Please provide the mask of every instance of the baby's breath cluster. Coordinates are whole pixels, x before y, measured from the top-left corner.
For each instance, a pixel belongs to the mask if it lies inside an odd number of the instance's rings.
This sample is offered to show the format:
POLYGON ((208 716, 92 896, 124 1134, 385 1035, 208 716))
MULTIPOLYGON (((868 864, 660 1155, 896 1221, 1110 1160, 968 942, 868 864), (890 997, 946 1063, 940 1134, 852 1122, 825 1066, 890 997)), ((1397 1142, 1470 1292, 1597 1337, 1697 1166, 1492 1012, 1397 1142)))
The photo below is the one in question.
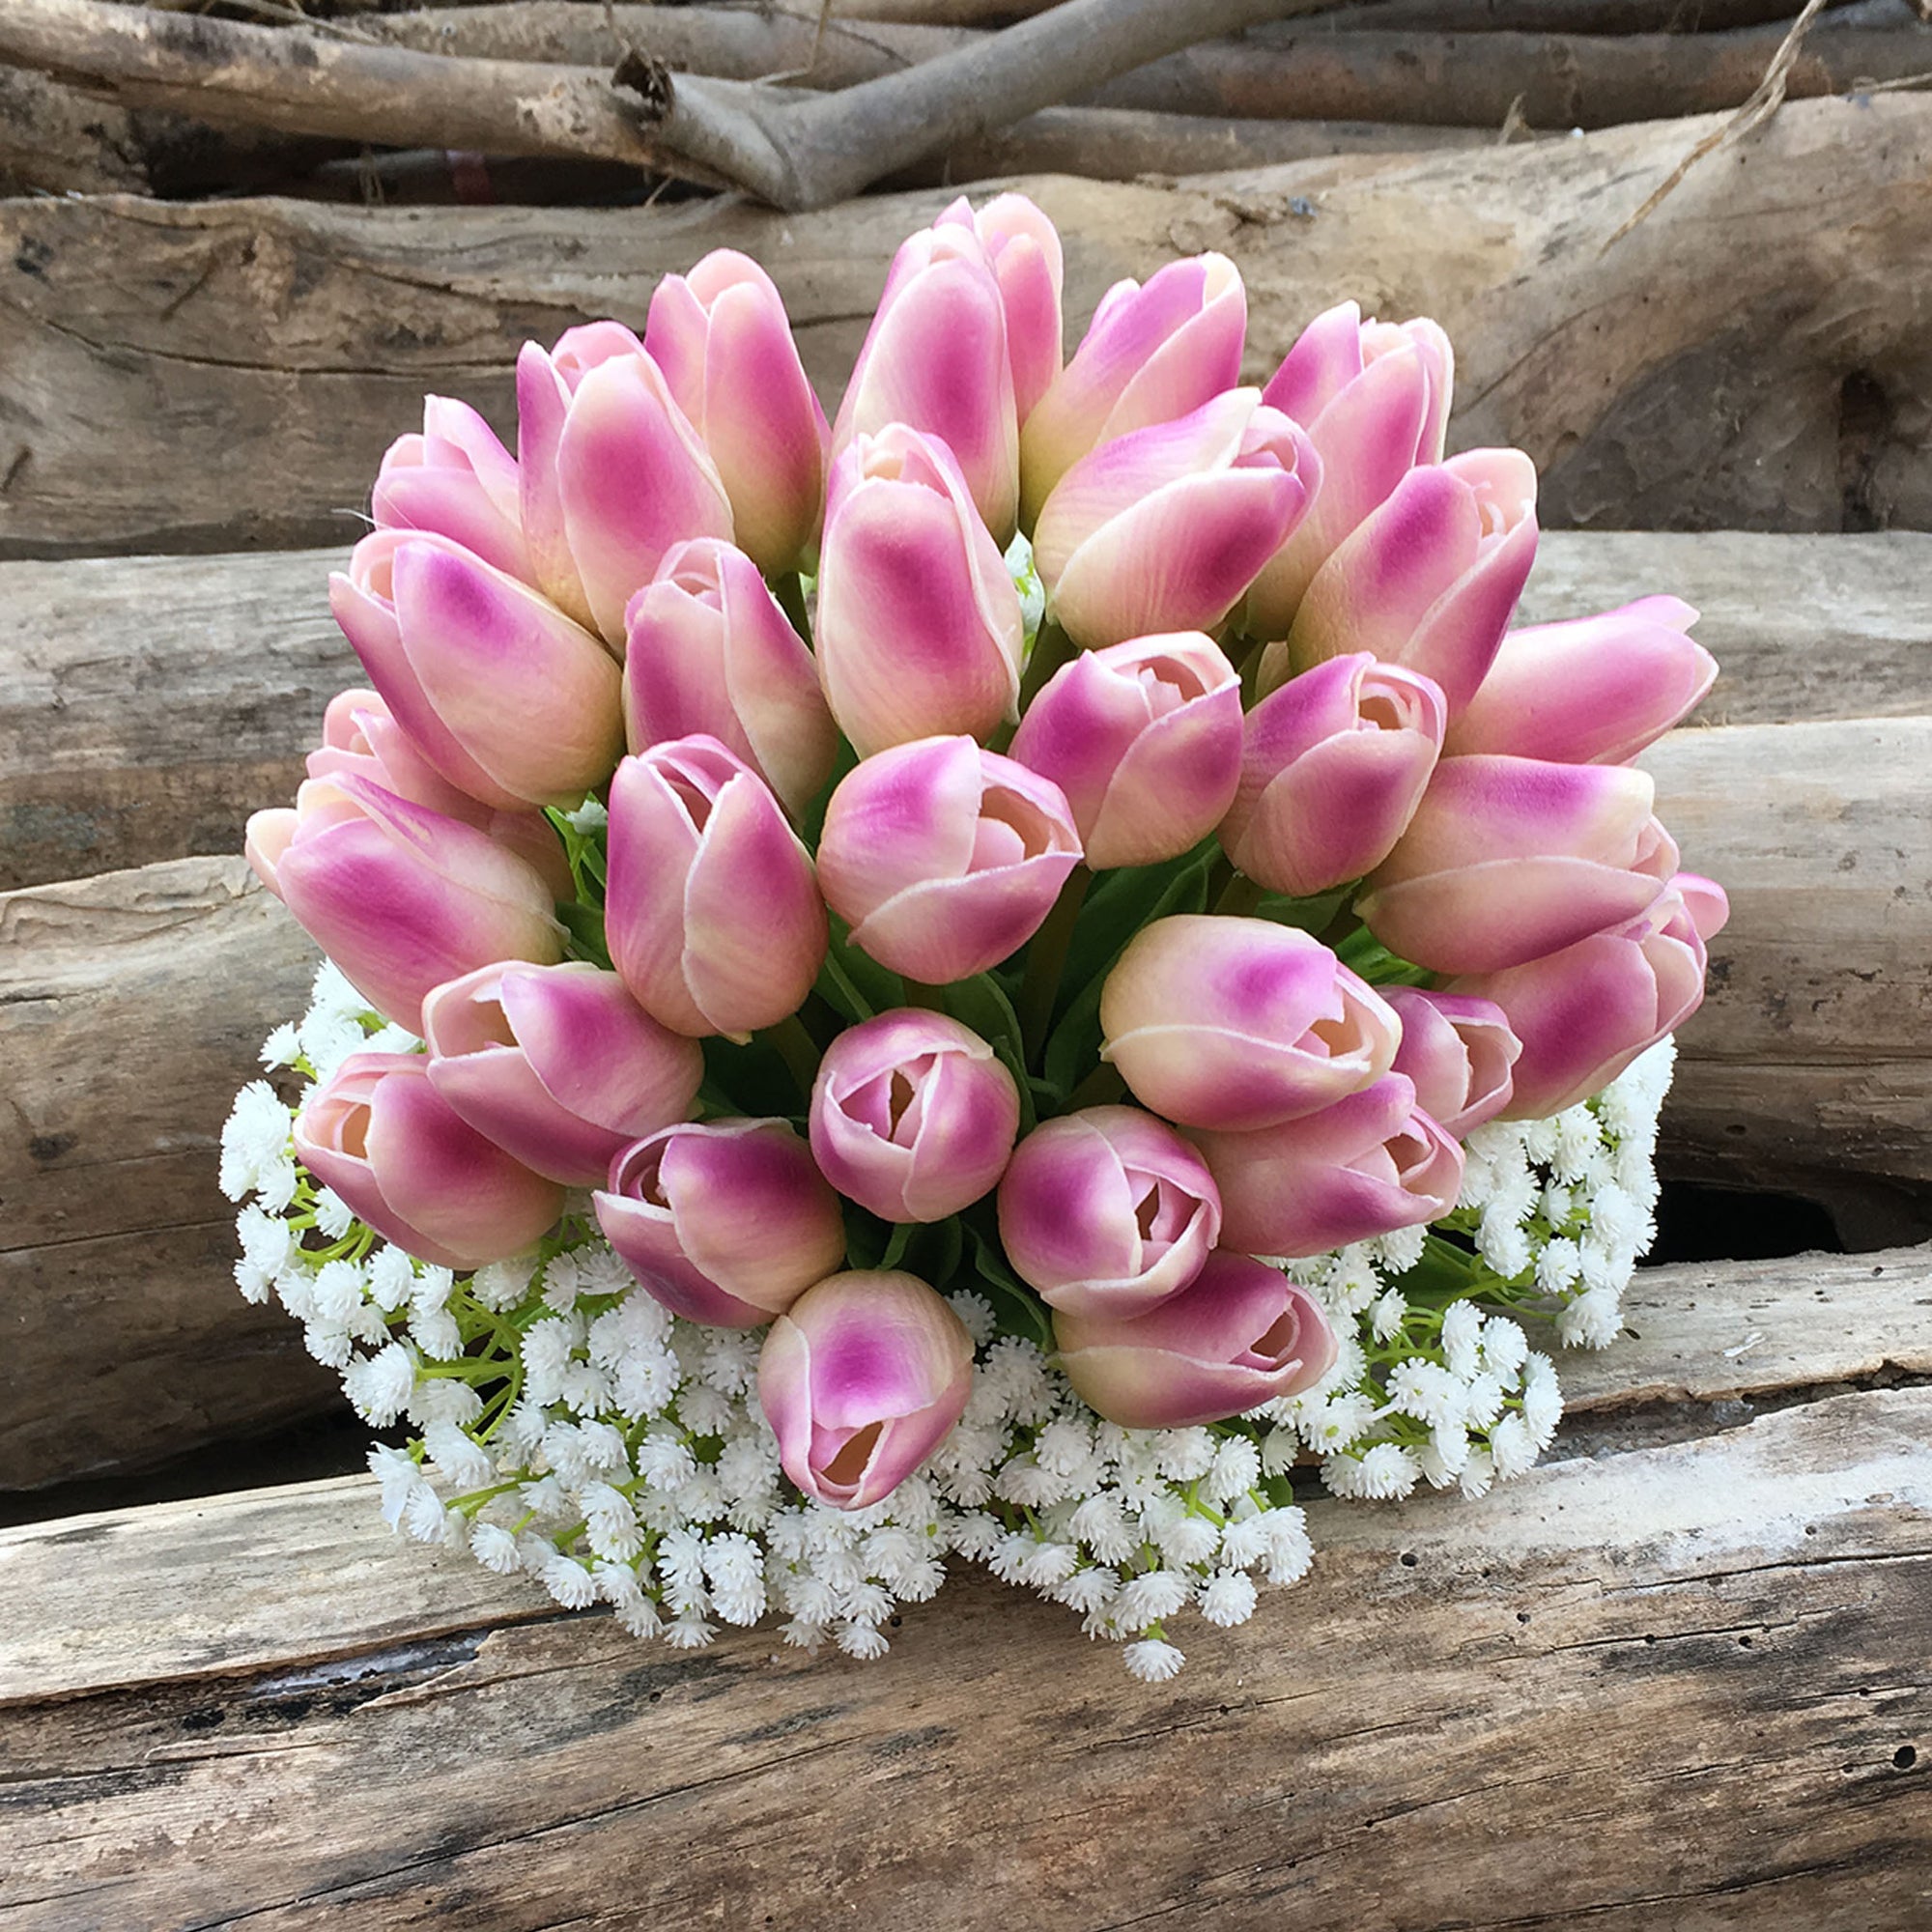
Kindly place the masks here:
POLYGON ((641 1291, 576 1196, 555 1232, 529 1253, 464 1273, 426 1264, 381 1239, 296 1163, 290 1127, 305 1092, 380 1034, 384 1050, 410 1051, 414 1039, 379 1020, 332 965, 322 967, 306 1016, 270 1036, 263 1058, 287 1092, 259 1079, 242 1089, 222 1137, 220 1184, 241 1206, 238 1285, 251 1301, 278 1300, 367 1423, 390 1435, 370 1451, 386 1520, 419 1540, 468 1549, 486 1569, 529 1575, 568 1608, 606 1605, 630 1633, 694 1648, 724 1627, 775 1619, 788 1643, 880 1656, 894 1613, 940 1589, 948 1556, 964 1557, 1077 1612, 1088 1634, 1123 1640, 1126 1667, 1145 1682, 1165 1680, 1182 1663, 1170 1628, 1190 1609, 1214 1626, 1246 1621, 1261 1582, 1293 1583, 1314 1554, 1290 1478, 1297 1463, 1318 1461, 1326 1489, 1346 1498, 1400 1498, 1423 1482, 1475 1495, 1528 1467, 1549 1441, 1562 1408, 1554 1369, 1527 1332, 1540 1324, 1561 1342, 1603 1347, 1618 1330, 1618 1297, 1651 1231, 1655 1119, 1671 1072, 1668 1040, 1647 1053, 1598 1097, 1548 1122, 1483 1126, 1471 1136, 1462 1202, 1443 1222, 1285 1265, 1322 1303, 1342 1338, 1338 1362, 1317 1389, 1210 1427, 1134 1431, 1099 1419, 1032 1339, 1003 1331, 994 1300, 967 1290, 949 1297, 976 1346, 972 1389, 961 1422, 920 1471, 869 1508, 840 1511, 802 1497, 782 1475, 777 1442, 756 1397, 757 1336, 687 1322, 641 1291))

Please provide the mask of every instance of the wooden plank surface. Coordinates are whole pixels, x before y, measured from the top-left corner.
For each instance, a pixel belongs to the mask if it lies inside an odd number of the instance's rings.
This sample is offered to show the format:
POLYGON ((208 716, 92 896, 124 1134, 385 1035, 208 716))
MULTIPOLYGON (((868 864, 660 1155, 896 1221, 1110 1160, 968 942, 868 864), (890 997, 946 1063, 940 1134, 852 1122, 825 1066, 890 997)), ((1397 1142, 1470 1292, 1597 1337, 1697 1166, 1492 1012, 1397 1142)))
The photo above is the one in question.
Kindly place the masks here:
MULTIPOLYGON (((0 890, 199 853, 235 852, 249 811, 291 797, 328 697, 361 673, 327 611, 326 579, 345 554, 328 551, 0 562, 0 890)), ((1911 532, 1853 535, 1553 531, 1545 533, 1521 614, 1527 623, 1591 612, 1659 590, 1676 590, 1702 611, 1697 634, 1719 659, 1721 675, 1700 715, 1708 722, 1745 724, 1932 713, 1932 535, 1911 532)))
MULTIPOLYGON (((1912 426, 1932 389, 1918 316, 1932 296, 1932 101, 1904 93, 1791 104, 1753 138, 1700 166, 1636 229, 1612 240, 1706 126, 1662 123, 1530 146, 1295 163, 1167 185, 1029 180, 1067 238, 1067 309, 1077 329, 1108 285, 1183 252, 1224 248, 1242 266, 1252 301, 1248 374, 1266 375, 1309 315, 1347 295, 1388 316, 1434 311, 1458 340, 1462 441, 1518 441, 1547 466, 1545 509, 1552 526, 1838 528, 1848 515, 1891 525, 1932 525, 1932 473, 1912 426)), ((723 201, 608 212, 549 209, 366 210, 279 202, 16 201, 0 206, 8 298, 0 321, 0 555, 228 549, 339 541, 350 527, 381 451, 430 388, 467 393, 501 420, 515 346, 595 312, 641 323, 655 279, 717 244, 742 246, 768 263, 790 305, 813 381, 837 397, 898 239, 949 198, 945 190, 864 199, 810 217, 781 216, 723 201)))

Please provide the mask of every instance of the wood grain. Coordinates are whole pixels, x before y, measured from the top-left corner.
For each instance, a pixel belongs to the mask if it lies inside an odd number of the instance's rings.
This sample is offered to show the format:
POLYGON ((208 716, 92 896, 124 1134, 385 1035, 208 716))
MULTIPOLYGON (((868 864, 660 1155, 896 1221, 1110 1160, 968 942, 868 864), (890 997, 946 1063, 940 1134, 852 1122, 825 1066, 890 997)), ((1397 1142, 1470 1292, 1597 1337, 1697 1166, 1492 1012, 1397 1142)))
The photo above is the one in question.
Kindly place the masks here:
POLYGON ((882 1662, 809 1662, 750 1632, 690 1656, 639 1647, 603 1616, 507 1620, 452 1560, 372 1537, 316 1639, 300 1621, 353 1490, 211 1500, 199 1520, 88 1519, 0 1539, 10 1582, 53 1584, 102 1660, 85 1687, 14 1662, 4 1682, 9 1852, 0 1903, 22 1932, 199 1926, 387 1928, 413 1922, 511 1932, 646 1923, 1022 1925, 1325 1928, 1342 1918, 1407 1927, 1759 1928, 1770 1919, 1844 1932, 1908 1932, 1923 1922, 1932 1833, 1922 1760, 1932 1710, 1921 1662, 1932 1634, 1932 1389, 1844 1395, 1690 1442, 1543 1467, 1477 1506, 1430 1497, 1394 1509, 1315 1503, 1316 1574, 1236 1632, 1189 1631, 1190 1664, 1171 1685, 1140 1688, 1062 1611, 972 1576, 907 1618, 882 1662), (223 1662, 191 1626, 261 1601, 272 1577, 288 1586, 280 1637, 223 1662))
MULTIPOLYGON (((1932 100, 1900 94, 1792 104, 1748 144, 1707 160, 1632 235, 1609 240, 1700 135, 1701 124, 1659 124, 1526 147, 1298 163, 1170 185, 1028 180, 1068 242, 1067 308, 1076 333, 1111 282, 1200 248, 1232 251, 1250 286, 1249 376, 1264 377, 1312 313, 1346 295, 1387 316, 1435 312, 1460 345, 1461 442, 1520 442, 1545 466, 1544 516, 1553 526, 1834 528, 1853 521, 1932 525, 1932 470, 1920 432, 1932 368, 1916 317, 1932 298, 1932 100)), ((810 217, 773 216, 725 201, 632 210, 361 210, 273 202, 19 201, 0 208, 0 555, 233 549, 335 542, 350 533, 384 445, 412 420, 425 388, 464 394, 502 423, 515 347, 596 312, 640 324, 656 278, 717 245, 741 246, 767 263, 787 298, 813 382, 836 401, 898 239, 947 200, 933 192, 867 198, 810 217)))

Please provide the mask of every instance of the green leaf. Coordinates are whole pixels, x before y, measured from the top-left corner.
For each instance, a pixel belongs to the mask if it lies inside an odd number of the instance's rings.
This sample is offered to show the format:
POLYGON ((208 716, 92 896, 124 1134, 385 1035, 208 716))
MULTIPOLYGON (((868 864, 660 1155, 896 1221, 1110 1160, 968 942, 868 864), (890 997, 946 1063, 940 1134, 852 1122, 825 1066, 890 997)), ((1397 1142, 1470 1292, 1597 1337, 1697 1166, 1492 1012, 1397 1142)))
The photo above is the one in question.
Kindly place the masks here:
POLYGON ((971 1285, 991 1303, 1000 1332, 1033 1342, 1051 1354, 1055 1346, 1050 1318, 1043 1302, 1013 1274, 996 1239, 975 1225, 966 1225, 976 1277, 971 1285))
POLYGON ((836 914, 830 916, 831 939, 816 985, 818 994, 851 1025, 906 1004, 904 985, 899 976, 880 965, 850 940, 849 926, 836 914))
POLYGON ((938 989, 947 1014, 972 1030, 990 1044, 1013 1076, 1019 1091, 1021 1113, 1021 1135, 1031 1132, 1037 1119, 1034 1098, 1025 1065, 1022 1031, 1010 999, 991 974, 981 974, 963 980, 952 982, 938 989))
POLYGON ((1306 898, 1296 898, 1282 895, 1266 894, 1255 908, 1254 916, 1318 935, 1325 932, 1350 896, 1353 889, 1350 887, 1327 894, 1306 898))
POLYGON ((596 906, 576 901, 557 903, 556 915, 567 935, 566 952, 570 957, 591 962, 609 971, 611 963, 606 943, 604 915, 596 906))
POLYGON ((1393 953, 1363 926, 1357 928, 1334 948, 1340 960, 1371 984, 1397 984, 1428 986, 1435 982, 1436 975, 1393 953))

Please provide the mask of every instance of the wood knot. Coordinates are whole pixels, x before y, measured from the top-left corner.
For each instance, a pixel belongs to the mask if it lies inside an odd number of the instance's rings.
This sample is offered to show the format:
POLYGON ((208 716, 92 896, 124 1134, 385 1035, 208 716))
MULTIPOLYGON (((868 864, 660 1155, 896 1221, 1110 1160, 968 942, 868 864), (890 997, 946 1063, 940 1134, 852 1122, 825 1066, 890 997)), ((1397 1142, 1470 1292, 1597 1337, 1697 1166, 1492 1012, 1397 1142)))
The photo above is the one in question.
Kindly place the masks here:
POLYGON ((664 62, 632 46, 621 55, 611 74, 612 87, 637 96, 640 117, 647 125, 660 124, 668 116, 673 100, 672 72, 664 62))

